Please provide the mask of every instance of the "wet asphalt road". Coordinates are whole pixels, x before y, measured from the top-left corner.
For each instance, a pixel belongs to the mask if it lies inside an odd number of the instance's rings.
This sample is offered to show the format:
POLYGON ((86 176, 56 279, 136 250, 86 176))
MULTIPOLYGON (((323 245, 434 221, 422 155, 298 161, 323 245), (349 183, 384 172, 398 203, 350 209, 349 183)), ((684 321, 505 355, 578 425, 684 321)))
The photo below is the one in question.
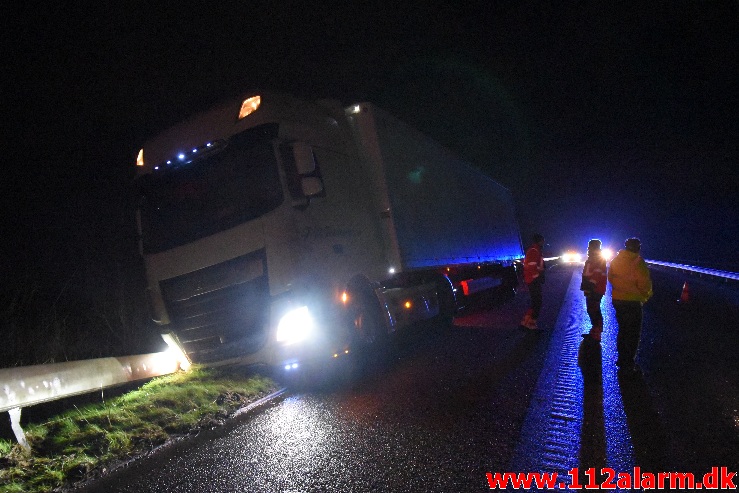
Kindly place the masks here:
POLYGON ((705 472, 713 465, 737 466, 737 426, 736 289, 695 279, 694 300, 689 306, 676 306, 683 280, 676 275, 653 271, 657 294, 645 309, 645 328, 640 360, 645 376, 629 382, 618 381, 613 365, 615 333, 608 334, 612 316, 606 307, 606 332, 602 346, 583 346, 579 334, 588 327, 572 275, 579 267, 554 265, 548 272, 541 322, 547 330, 537 334, 516 327, 528 300, 525 291, 505 303, 489 300, 456 318, 453 328, 427 325, 397 343, 384 361, 368 362, 364 378, 336 387, 296 389, 277 401, 224 427, 175 444, 79 490, 87 492, 308 492, 416 491, 425 492, 489 491, 485 472, 601 465, 624 468, 637 464, 649 469, 705 472), (558 450, 560 463, 550 466, 545 444, 562 412, 557 403, 570 407, 570 443, 558 450), (559 385, 563 390, 558 398, 553 392, 559 385))
POLYGON ((726 466, 735 471, 739 470, 739 336, 739 282, 713 281, 710 277, 693 276, 666 269, 651 271, 655 284, 655 296, 646 306, 644 313, 644 330, 641 341, 639 360, 645 376, 622 390, 624 407, 632 415, 629 423, 636 460, 662 470, 692 471, 703 474, 713 466, 726 466), (683 304, 677 302, 685 281, 689 284, 690 303, 683 304))

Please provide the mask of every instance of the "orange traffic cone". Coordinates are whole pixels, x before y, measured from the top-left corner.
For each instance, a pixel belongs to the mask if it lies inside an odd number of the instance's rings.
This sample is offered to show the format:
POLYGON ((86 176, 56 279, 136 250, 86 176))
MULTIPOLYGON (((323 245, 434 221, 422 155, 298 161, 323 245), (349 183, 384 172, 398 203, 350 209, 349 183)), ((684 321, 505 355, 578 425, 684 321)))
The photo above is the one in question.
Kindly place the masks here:
POLYGON ((680 298, 681 299, 677 300, 680 303, 689 303, 690 301, 690 295, 688 282, 686 281, 683 286, 680 298))

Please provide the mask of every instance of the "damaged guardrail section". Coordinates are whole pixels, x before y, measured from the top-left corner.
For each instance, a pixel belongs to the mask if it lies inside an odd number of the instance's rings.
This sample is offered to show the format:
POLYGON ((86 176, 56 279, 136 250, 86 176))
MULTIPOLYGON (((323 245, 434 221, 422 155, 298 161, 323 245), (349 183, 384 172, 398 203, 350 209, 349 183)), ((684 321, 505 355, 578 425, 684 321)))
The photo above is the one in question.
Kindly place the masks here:
POLYGON ((20 422, 21 408, 33 405, 90 392, 138 380, 151 378, 175 372, 180 368, 180 361, 176 354, 169 351, 164 352, 120 357, 112 357, 78 361, 0 369, 0 411, 9 411, 12 428, 18 442, 27 450, 28 446, 20 422))

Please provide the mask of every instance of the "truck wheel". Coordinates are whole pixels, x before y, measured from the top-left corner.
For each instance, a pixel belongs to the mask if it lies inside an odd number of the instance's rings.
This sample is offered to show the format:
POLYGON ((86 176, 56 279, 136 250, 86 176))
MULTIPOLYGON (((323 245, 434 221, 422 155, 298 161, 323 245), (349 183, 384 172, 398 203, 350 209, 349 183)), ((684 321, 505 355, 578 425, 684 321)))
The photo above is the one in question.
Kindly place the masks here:
POLYGON ((518 276, 516 268, 513 265, 505 269, 503 276, 503 289, 505 290, 504 294, 506 299, 513 299, 516 294, 516 289, 518 285, 518 276))
POLYGON ((347 288, 347 292, 349 296, 349 302, 347 316, 347 326, 350 332, 349 337, 352 346, 358 349, 376 346, 387 338, 387 331, 385 321, 377 298, 374 292, 375 285, 365 276, 358 276, 349 281, 347 288))
POLYGON ((366 295, 364 296, 359 296, 352 312, 351 321, 354 337, 359 346, 364 347, 371 347, 376 345, 382 340, 384 335, 383 324, 380 311, 375 300, 366 295))
POLYGON ((439 305, 439 312, 438 319, 446 326, 451 325, 456 311, 456 301, 451 281, 447 277, 442 275, 436 280, 438 301, 439 305))

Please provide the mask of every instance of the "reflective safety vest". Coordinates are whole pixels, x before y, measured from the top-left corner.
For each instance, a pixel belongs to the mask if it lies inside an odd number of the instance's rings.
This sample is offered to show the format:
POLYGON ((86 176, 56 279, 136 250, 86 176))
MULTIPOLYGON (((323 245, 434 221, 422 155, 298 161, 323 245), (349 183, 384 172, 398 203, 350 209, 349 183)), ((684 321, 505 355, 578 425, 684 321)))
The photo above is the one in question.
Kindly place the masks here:
POLYGON ((539 277, 544 270, 544 261, 541 248, 538 244, 533 244, 526 252, 524 260, 524 279, 525 283, 529 284, 539 277))
POLYGON ((606 261, 598 252, 591 257, 590 255, 585 263, 582 274, 583 281, 589 281, 594 287, 591 292, 601 295, 605 295, 606 290, 607 279, 606 274, 607 270, 606 261))

